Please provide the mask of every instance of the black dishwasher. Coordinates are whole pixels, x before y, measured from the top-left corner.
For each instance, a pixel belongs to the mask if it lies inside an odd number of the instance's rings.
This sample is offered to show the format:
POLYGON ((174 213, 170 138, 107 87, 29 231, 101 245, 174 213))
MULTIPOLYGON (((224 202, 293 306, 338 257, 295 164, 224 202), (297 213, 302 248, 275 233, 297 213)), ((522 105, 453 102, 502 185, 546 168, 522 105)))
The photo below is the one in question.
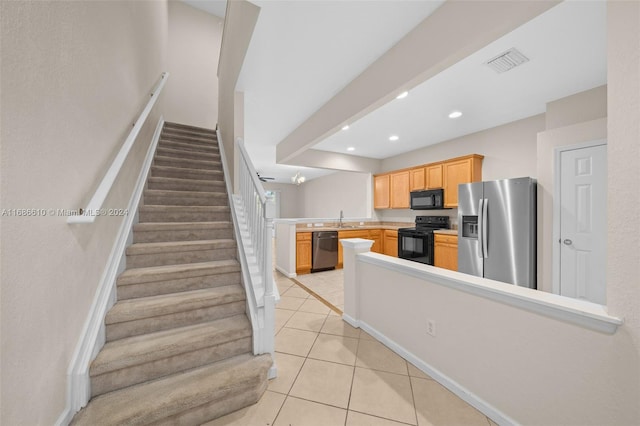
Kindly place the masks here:
POLYGON ((312 265, 311 272, 316 272, 334 269, 337 264, 338 258, 338 231, 318 231, 312 233, 312 265))

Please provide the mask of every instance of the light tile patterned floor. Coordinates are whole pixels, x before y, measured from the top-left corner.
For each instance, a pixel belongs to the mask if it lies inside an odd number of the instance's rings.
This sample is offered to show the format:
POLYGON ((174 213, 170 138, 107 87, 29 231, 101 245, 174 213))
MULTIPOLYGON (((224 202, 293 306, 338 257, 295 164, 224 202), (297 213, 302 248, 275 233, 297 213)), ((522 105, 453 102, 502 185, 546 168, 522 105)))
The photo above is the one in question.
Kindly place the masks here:
POLYGON ((276 360, 278 368, 278 377, 270 382, 268 389, 257 404, 211 422, 207 426, 233 425, 238 426, 328 426, 473 425, 489 426, 494 424, 489 419, 367 334, 346 324, 335 312, 309 294, 292 281, 277 272, 276 280, 282 299, 276 310, 276 360))

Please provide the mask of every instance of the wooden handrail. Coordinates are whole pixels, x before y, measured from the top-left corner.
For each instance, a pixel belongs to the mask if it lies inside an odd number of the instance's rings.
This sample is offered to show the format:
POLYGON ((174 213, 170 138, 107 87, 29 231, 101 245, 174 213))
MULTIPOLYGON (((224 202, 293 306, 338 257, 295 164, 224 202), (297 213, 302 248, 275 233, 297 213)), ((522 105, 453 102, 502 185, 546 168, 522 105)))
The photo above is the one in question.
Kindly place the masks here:
POLYGON ((79 210, 77 215, 68 216, 67 224, 86 224, 93 223, 97 217, 103 215, 103 204, 112 187, 114 182, 120 171, 142 127, 145 123, 161 92, 169 75, 169 72, 163 72, 160 78, 150 94, 150 99, 138 118, 122 146, 90 200, 86 208, 79 210))

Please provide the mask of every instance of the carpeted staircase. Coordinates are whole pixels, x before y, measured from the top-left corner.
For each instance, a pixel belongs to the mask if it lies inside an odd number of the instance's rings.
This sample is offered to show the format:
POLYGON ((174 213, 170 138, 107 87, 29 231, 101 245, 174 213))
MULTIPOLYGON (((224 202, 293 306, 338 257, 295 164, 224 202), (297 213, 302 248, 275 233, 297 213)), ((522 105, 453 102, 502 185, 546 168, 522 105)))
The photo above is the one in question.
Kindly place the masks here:
POLYGON ((73 425, 167 424, 197 425, 255 403, 267 388, 267 372, 273 363, 269 355, 253 356, 252 351, 252 327, 245 313, 245 295, 242 285, 228 202, 215 132, 209 130, 165 122, 144 195, 144 203, 139 209, 139 223, 134 226, 134 243, 126 249, 127 268, 117 279, 117 302, 106 316, 106 343, 90 367, 92 399, 72 420, 73 425))

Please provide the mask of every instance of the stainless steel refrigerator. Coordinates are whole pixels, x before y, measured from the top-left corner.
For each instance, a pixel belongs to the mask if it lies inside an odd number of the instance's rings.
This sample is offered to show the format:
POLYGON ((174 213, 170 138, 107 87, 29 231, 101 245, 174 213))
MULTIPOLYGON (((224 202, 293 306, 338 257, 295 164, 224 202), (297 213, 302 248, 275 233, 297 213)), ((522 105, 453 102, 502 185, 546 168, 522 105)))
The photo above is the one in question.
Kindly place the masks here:
POLYGON ((458 271, 494 280, 536 289, 536 179, 527 177, 458 185, 458 271))

